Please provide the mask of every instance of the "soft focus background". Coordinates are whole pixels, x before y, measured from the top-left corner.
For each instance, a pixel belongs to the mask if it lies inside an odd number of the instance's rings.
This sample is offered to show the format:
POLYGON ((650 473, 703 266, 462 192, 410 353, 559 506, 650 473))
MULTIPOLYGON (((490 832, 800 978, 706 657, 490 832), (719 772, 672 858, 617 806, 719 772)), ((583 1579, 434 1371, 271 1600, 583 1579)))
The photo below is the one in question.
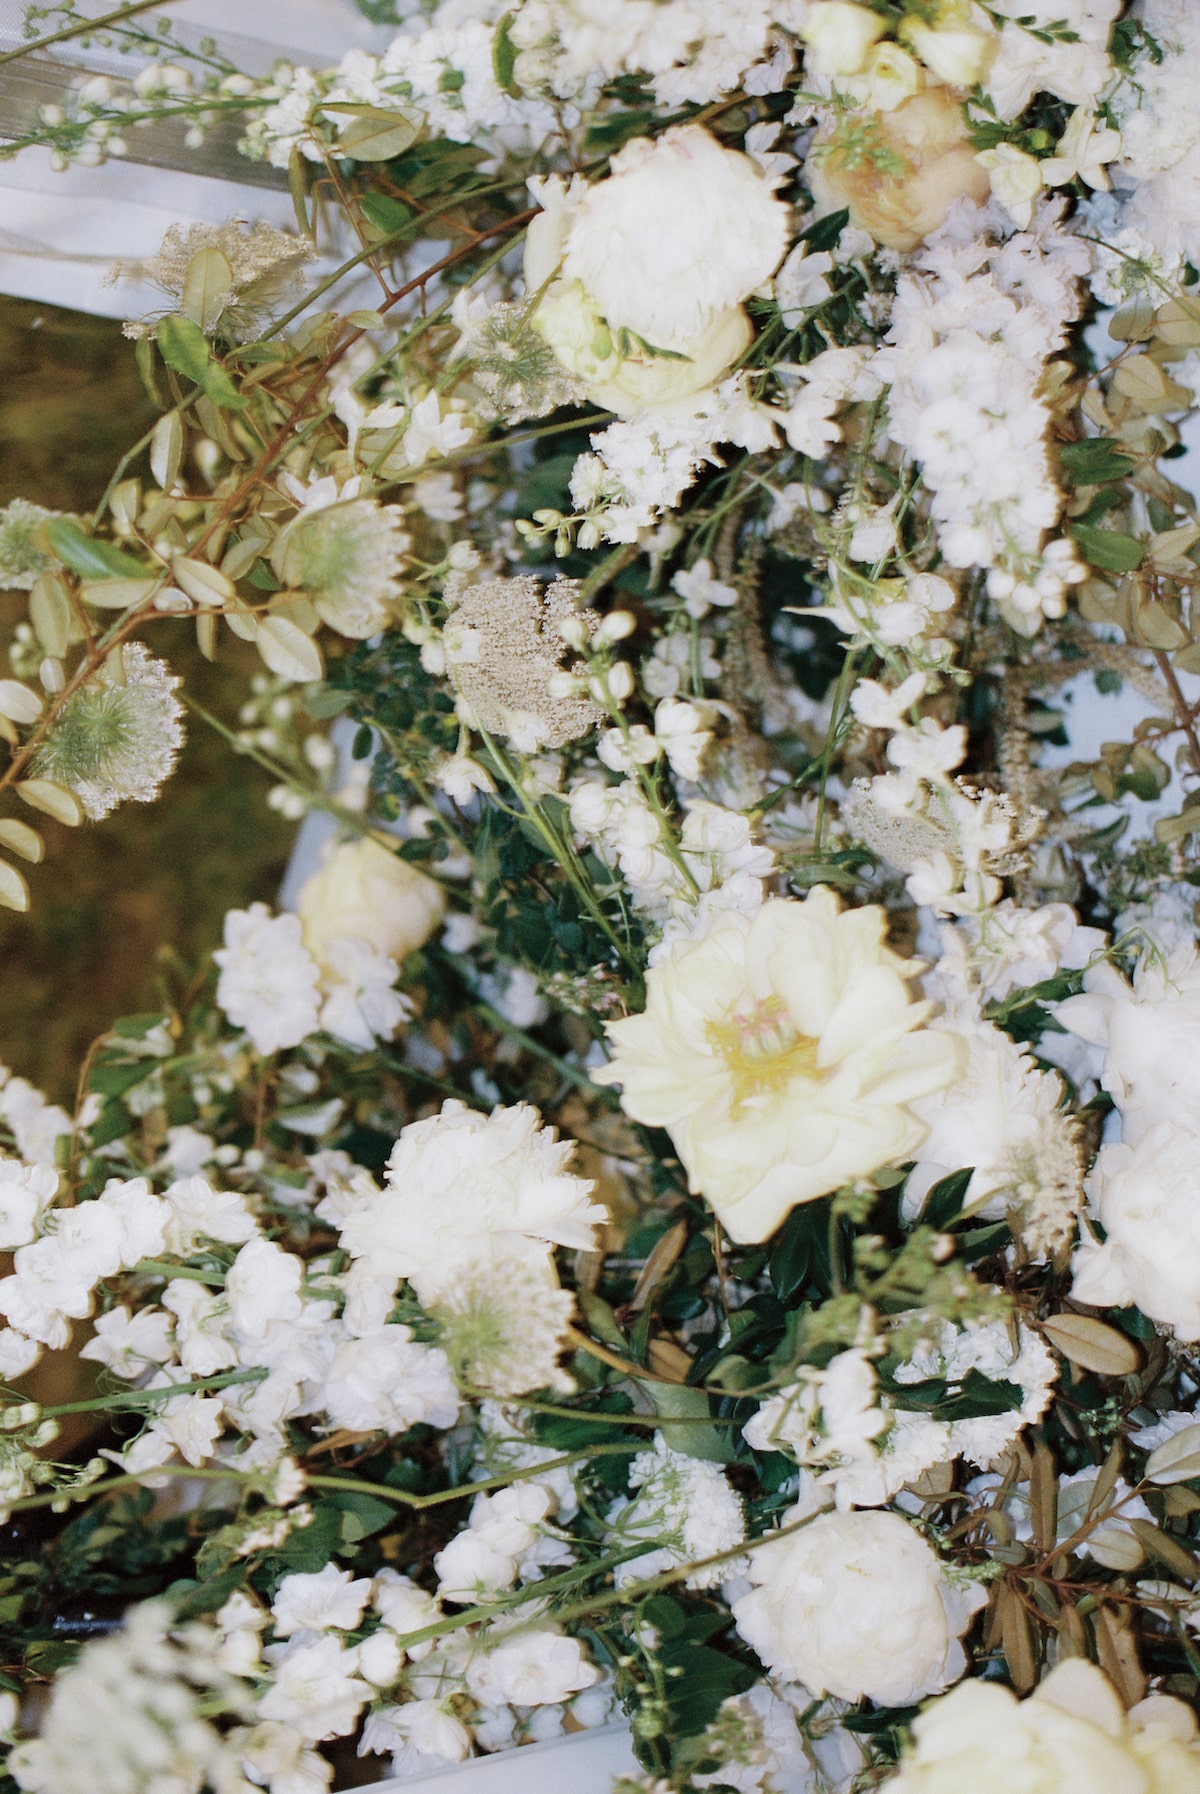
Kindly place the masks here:
MULTIPOLYGON (((45 829, 47 859, 31 871, 32 908, 25 917, 0 909, 0 1061, 60 1101, 72 1096, 77 1069, 91 1041, 121 1015, 156 1007, 161 954, 173 949, 190 961, 217 943, 226 908, 273 895, 287 859, 294 829, 265 806, 269 778, 250 760, 236 758, 215 732, 194 721, 165 803, 123 806, 101 825, 45 829)), ((120 454, 154 421, 127 341, 118 322, 0 296, 0 506, 19 495, 63 511, 89 511, 97 501, 120 454)), ((221 640, 225 667, 209 668, 196 651, 191 623, 163 620, 150 645, 186 675, 187 690, 227 722, 234 723, 240 681, 228 679, 230 637, 221 640)), ((0 628, 5 646, 24 605, 0 593, 0 628)), ((259 664, 247 658, 247 677, 259 664)))

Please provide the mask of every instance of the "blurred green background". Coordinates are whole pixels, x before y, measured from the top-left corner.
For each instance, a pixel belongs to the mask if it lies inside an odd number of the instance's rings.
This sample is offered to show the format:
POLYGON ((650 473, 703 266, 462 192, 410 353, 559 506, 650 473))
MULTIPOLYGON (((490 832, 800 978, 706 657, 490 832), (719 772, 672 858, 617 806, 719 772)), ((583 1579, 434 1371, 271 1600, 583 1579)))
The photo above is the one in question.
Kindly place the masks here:
MULTIPOLYGON (((78 1067, 91 1042, 119 1015, 155 1007, 160 948, 173 947, 191 961, 218 944, 225 909, 275 895, 295 830, 265 806, 270 778, 247 759, 236 757, 213 731, 194 721, 177 769, 158 803, 124 805, 103 822, 71 830, 46 821, 46 860, 28 870, 33 905, 25 917, 0 909, 0 1061, 60 1101, 73 1096, 78 1067)), ((154 419, 120 323, 0 296, 0 505, 19 495, 51 508, 84 512, 94 507, 119 457, 154 419)), ((198 655, 190 622, 165 618, 146 634, 149 645, 184 675, 185 689, 226 722, 233 723, 257 658, 225 632, 215 669, 198 655)), ((12 629, 26 614, 27 594, 0 595, 0 644, 6 652, 12 629)))

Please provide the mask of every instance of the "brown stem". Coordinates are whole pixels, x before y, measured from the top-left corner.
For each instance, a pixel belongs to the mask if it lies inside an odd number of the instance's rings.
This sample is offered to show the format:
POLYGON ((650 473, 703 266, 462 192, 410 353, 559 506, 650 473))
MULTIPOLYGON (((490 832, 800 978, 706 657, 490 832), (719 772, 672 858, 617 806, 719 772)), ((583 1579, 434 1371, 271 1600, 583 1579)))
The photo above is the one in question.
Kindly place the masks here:
POLYGON ((1154 657, 1169 691, 1179 726, 1185 737, 1194 772, 1200 775, 1200 745, 1195 726, 1195 711, 1189 706, 1167 654, 1161 650, 1153 650, 1154 657))

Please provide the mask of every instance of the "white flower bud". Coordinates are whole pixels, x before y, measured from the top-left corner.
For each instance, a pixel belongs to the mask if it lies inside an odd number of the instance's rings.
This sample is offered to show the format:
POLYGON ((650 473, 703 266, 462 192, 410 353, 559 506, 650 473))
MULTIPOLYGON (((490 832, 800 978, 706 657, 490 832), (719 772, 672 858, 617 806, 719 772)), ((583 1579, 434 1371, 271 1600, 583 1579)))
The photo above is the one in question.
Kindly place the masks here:
POLYGON ((608 692, 620 704, 632 696, 635 688, 635 682, 632 669, 627 662, 617 662, 610 670, 607 681, 608 692))
POLYGON ((615 644, 633 634, 637 626, 636 618, 629 612, 624 610, 618 610, 610 613, 604 618, 596 634, 596 642, 611 643, 615 644))
POLYGON ((590 638, 587 625, 583 618, 577 615, 568 615, 557 622, 558 633, 569 647, 582 651, 588 647, 590 638))
POLYGON ((872 47, 883 34, 886 22, 878 13, 851 0, 823 0, 812 9, 800 32, 808 48, 808 65, 816 74, 828 77, 848 76, 860 73, 872 47))

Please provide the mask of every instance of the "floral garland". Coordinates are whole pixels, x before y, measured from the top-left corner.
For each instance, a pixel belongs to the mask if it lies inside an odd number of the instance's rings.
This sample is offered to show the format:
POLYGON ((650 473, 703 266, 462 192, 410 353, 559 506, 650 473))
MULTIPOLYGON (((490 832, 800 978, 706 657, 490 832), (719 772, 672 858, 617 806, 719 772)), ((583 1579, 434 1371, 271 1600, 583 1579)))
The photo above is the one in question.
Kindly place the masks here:
POLYGON ((256 79, 126 11, 90 28, 69 5, 30 9, 33 43, 100 30, 138 65, 130 80, 90 76, 23 139, 84 167, 127 153, 141 122, 177 118, 188 146, 232 114, 246 154, 289 173, 298 225, 173 229, 155 265, 162 310, 127 327, 159 416, 87 519, 16 500, 0 516, 0 580, 29 595, 0 686, 0 901, 25 909, 44 836, 169 790, 186 715, 271 769, 283 813, 327 812, 337 833, 292 907, 233 910, 209 965, 171 970, 160 1014, 118 1020, 81 1067, 74 1114, 4 1073, 0 1170, 0 1495, 12 1545, 0 1575, 0 1712, 13 1794, 319 1794, 374 1754, 403 1776, 627 1714, 643 1770, 620 1793, 1183 1794, 1199 1789, 1200 963, 1196 943, 1200 513, 1180 474, 1200 389, 1200 11, 1184 0, 445 0, 399 7, 387 48, 256 79), (233 634, 264 663, 231 724, 202 710, 154 647, 186 617, 210 660, 233 634), (25 1382, 49 1353, 70 1400, 38 1402, 25 1382))

